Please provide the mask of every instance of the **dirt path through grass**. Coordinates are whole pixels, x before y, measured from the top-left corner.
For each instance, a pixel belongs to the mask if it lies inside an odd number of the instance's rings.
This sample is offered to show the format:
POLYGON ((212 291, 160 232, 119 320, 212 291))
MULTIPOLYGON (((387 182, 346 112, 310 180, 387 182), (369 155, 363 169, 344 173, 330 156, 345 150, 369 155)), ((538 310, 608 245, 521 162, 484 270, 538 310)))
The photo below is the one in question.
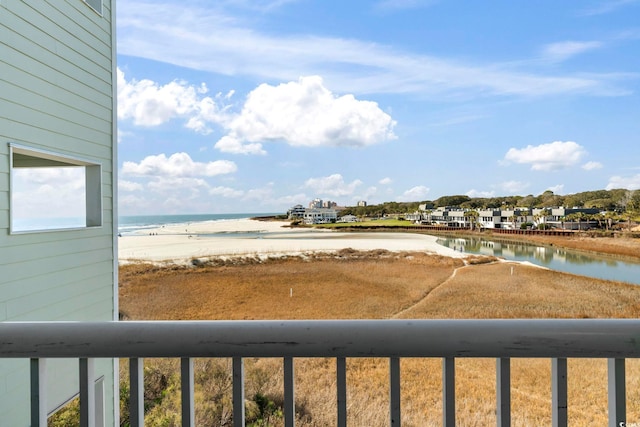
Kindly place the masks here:
POLYGON ((447 278, 441 283, 435 287, 431 289, 420 299, 408 307, 404 308, 398 312, 391 316, 391 319, 398 319, 412 311, 415 307, 423 303, 429 296, 434 291, 444 286, 455 278, 459 270, 469 267, 471 265, 463 259, 464 265, 457 267, 452 271, 451 275, 447 278))

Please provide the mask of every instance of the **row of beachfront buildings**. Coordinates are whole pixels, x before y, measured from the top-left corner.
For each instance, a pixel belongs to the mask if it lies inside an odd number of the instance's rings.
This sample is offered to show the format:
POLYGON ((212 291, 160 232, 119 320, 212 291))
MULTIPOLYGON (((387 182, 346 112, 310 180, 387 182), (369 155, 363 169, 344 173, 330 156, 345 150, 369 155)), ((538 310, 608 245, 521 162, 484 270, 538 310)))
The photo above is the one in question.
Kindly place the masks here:
POLYGON ((563 207, 537 208, 479 209, 465 209, 454 207, 440 207, 430 211, 422 204, 420 210, 412 214, 405 215, 405 219, 410 220, 417 224, 467 228, 509 229, 534 228, 545 226, 550 228, 573 229, 579 229, 583 230, 596 227, 599 223, 595 216, 602 214, 600 210, 595 208, 569 208, 563 207))
MULTIPOLYGON (((421 205, 419 210, 411 214, 404 214, 404 218, 420 225, 431 225, 462 228, 519 229, 526 227, 537 228, 543 225, 550 228, 573 229, 586 229, 598 226, 598 222, 594 216, 599 215, 601 210, 592 208, 568 208, 564 207, 542 208, 535 208, 483 209, 476 210, 453 207, 441 207, 431 210, 427 209, 426 205, 421 205)), ((340 209, 336 207, 324 207, 315 205, 306 208, 301 205, 297 205, 288 210, 288 218, 292 220, 298 219, 307 224, 319 224, 341 222, 355 222, 359 219, 352 215, 339 216, 340 209)))

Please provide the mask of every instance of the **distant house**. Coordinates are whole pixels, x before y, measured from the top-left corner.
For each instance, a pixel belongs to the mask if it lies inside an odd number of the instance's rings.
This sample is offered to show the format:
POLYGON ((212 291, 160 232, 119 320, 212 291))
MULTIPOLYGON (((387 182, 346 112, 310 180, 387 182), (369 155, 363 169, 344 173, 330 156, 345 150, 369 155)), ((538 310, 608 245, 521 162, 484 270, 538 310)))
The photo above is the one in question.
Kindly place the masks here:
POLYGON ((416 224, 421 224, 424 218, 425 220, 426 216, 427 215, 419 211, 415 211, 417 212, 405 214, 405 216, 404 216, 406 220, 411 221, 416 224))
POLYGON ((453 227, 469 227, 469 219, 465 215, 466 209, 445 207, 443 208, 438 208, 430 212, 426 217, 426 221, 432 224, 437 225, 453 227))
MULTIPOLYGON (((115 83, 114 0, 55 0, 23 1, 0 1, 0 150, 0 321, 117 321, 117 275, 115 175, 116 168, 115 83), (47 193, 38 192, 37 181, 44 178, 50 187, 47 193)), ((27 426, 30 422, 29 360, 0 359, 0 426, 27 426)), ((78 394, 78 361, 47 360, 47 401, 50 414, 78 394)), ((98 411, 96 425, 116 425, 114 405, 117 400, 117 360, 96 360, 95 388, 98 411)))
POLYGON ((358 221, 358 218, 354 215, 345 215, 341 217, 340 217, 338 221, 344 223, 353 223, 358 221))
POLYGON ((583 229, 597 227, 598 223, 595 219, 589 218, 600 213, 600 209, 594 208, 573 208, 557 207, 549 210, 550 215, 546 219, 547 224, 552 227, 566 229, 583 229), (581 215, 584 219, 580 220, 581 215), (577 220, 572 217, 577 217, 577 220))
POLYGON ((299 204, 294 206, 288 210, 287 215, 288 219, 303 219, 306 208, 299 204))
POLYGON ((318 224, 335 223, 337 220, 337 212, 335 209, 317 208, 312 209, 306 209, 304 215, 303 220, 305 224, 318 224))

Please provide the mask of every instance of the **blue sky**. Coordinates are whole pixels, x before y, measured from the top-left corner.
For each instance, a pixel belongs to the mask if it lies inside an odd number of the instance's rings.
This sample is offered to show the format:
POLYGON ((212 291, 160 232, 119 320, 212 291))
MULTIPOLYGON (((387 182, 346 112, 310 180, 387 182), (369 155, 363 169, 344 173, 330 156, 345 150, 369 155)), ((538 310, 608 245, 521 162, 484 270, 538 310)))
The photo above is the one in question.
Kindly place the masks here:
POLYGON ((539 0, 534 2, 426 0, 335 1, 301 0, 153 0, 124 0, 117 2, 120 214, 221 213, 285 212, 291 206, 319 198, 350 206, 363 199, 371 205, 388 201, 422 201, 459 193, 475 197, 538 194, 550 189, 558 195, 590 190, 640 187, 640 0, 539 0))

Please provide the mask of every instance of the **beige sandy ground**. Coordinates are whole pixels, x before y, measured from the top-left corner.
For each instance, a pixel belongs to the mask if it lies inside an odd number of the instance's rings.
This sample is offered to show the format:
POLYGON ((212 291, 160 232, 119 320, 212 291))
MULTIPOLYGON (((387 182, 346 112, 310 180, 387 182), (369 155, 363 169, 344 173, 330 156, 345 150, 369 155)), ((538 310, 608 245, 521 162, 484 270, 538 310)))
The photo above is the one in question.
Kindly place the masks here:
POLYGON ((286 227, 289 222, 267 221, 241 219, 237 220, 209 221, 187 224, 173 225, 145 231, 137 235, 124 235, 118 239, 120 263, 140 261, 184 263, 196 258, 204 260, 209 257, 230 256, 247 256, 251 255, 268 256, 290 255, 316 251, 335 251, 347 248, 362 250, 385 249, 391 251, 419 251, 453 257, 464 257, 468 255, 437 244, 435 236, 407 233, 354 233, 307 229, 293 229, 286 227))

